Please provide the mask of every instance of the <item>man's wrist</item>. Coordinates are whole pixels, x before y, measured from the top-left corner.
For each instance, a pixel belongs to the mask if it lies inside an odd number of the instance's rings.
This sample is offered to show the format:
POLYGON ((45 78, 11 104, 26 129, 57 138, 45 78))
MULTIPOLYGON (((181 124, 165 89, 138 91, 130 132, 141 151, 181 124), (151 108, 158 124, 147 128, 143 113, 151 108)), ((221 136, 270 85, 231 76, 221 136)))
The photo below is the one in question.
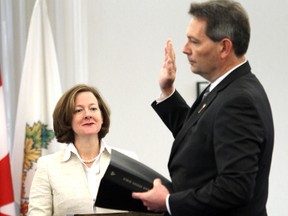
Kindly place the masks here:
POLYGON ((160 99, 161 97, 165 98, 169 97, 172 93, 173 95, 173 93, 175 90, 174 86, 171 87, 166 89, 161 89, 161 94, 160 99))
POLYGON ((172 93, 171 91, 169 95, 163 95, 163 92, 158 99, 156 99, 157 104, 163 102, 164 101, 173 95, 176 89, 174 87, 172 93))

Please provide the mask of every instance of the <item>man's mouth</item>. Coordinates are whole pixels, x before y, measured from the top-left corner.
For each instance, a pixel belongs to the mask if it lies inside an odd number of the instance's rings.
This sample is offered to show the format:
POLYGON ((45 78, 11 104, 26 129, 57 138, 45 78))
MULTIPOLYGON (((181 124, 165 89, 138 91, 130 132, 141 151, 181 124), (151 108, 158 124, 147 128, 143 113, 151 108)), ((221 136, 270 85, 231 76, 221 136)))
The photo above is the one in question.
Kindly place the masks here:
POLYGON ((196 62, 192 60, 189 60, 190 65, 194 65, 196 62))

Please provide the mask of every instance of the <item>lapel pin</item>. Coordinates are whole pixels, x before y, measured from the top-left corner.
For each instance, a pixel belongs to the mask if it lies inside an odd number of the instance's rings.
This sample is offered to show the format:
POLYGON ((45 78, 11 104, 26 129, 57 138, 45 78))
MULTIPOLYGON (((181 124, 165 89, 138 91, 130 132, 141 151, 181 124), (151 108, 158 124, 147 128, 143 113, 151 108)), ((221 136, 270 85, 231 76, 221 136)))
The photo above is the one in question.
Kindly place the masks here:
POLYGON ((203 104, 199 111, 198 112, 198 113, 202 112, 202 110, 206 107, 206 103, 204 104, 203 104))

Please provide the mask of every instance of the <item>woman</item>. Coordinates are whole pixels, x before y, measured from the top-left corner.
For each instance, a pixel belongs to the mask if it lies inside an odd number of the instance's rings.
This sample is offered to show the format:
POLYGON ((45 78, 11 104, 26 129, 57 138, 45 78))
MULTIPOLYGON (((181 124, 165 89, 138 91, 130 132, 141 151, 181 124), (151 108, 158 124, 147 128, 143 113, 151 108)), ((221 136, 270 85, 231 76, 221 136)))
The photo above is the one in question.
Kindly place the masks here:
MULTIPOLYGON (((109 130, 110 122, 110 111, 99 93, 94 87, 81 84, 73 87, 69 90, 61 97, 56 106, 53 115, 53 124, 56 138, 58 142, 68 144, 66 148, 53 154, 41 157, 38 161, 37 166, 37 170, 34 177, 31 188, 29 202, 29 215, 63 216, 68 214, 83 213, 92 213, 96 211, 93 208, 99 185, 109 163, 111 149, 104 143, 103 139, 109 130)), ((111 210, 97 208, 96 213, 111 212, 111 210)))

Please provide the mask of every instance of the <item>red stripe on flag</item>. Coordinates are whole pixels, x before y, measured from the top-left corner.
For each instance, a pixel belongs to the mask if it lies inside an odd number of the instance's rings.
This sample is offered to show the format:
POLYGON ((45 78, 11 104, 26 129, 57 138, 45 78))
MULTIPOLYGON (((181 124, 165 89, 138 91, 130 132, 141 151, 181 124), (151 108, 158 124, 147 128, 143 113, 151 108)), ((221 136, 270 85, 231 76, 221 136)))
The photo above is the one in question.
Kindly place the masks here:
POLYGON ((1 190, 0 199, 0 206, 2 206, 10 203, 14 201, 13 194, 12 180, 11 175, 9 154, 7 154, 4 158, 0 160, 0 171, 1 169, 0 176, 0 192, 1 190))

